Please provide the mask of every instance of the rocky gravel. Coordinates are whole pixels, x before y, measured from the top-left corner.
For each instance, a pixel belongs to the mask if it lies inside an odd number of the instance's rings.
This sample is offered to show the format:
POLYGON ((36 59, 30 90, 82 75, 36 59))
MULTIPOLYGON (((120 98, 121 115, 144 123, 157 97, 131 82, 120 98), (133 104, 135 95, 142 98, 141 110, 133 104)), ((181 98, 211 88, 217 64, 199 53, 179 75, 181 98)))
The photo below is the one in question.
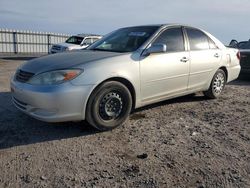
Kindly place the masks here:
POLYGON ((250 80, 238 80, 227 85, 221 97, 215 100, 208 100, 200 93, 166 101, 142 108, 132 113, 125 124, 111 131, 105 132, 98 132, 85 122, 74 122, 51 124, 38 121, 18 111, 11 103, 11 96, 9 88, 9 78, 17 67, 23 61, 0 60, 0 187, 23 187, 27 188, 40 187, 144 187, 148 188, 167 187, 250 187, 250 80))

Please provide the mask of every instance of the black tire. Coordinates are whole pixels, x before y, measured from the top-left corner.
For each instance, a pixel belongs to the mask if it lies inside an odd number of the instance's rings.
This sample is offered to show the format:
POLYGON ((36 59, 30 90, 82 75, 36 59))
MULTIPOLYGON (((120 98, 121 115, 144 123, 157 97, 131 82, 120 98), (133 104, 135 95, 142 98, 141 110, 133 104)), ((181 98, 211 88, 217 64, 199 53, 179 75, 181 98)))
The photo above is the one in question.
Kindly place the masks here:
POLYGON ((211 99, 216 99, 222 92, 225 86, 226 82, 226 76, 225 72, 221 69, 219 69, 215 74, 211 82, 210 86, 208 90, 203 92, 205 96, 211 99))
POLYGON ((87 122, 99 130, 104 131, 113 129, 124 123, 128 117, 131 111, 132 105, 132 99, 131 94, 127 87, 121 83, 116 81, 109 81, 102 84, 94 90, 89 99, 86 110, 86 118, 87 122))

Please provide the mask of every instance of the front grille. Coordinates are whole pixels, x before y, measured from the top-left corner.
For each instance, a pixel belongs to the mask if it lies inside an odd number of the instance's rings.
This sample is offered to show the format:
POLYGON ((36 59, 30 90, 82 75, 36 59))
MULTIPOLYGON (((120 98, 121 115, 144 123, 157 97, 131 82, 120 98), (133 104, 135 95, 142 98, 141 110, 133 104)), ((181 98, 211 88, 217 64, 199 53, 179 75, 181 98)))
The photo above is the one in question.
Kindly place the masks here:
POLYGON ((25 72, 27 71, 18 70, 16 73, 15 78, 17 81, 25 83, 26 82, 30 80, 30 79, 34 74, 35 73, 25 72))
POLYGON ((52 50, 55 50, 60 51, 61 49, 61 47, 56 45, 53 45, 52 50))

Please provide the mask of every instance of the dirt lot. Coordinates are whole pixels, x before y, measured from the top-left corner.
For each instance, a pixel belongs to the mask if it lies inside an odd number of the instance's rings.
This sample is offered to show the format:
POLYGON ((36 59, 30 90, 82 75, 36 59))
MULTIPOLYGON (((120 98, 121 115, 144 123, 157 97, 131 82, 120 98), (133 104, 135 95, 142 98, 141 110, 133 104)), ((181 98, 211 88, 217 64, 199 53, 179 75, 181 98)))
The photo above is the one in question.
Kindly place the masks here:
POLYGON ((250 187, 250 81, 237 81, 226 86, 224 94, 218 100, 207 100, 200 94, 189 96, 167 101, 141 109, 132 114, 125 125, 109 132, 98 132, 85 123, 72 123, 49 124, 38 121, 27 116, 15 109, 11 103, 11 95, 9 91, 9 77, 22 61, 0 60, 0 67, 0 187, 109 187, 201 187, 250 187))

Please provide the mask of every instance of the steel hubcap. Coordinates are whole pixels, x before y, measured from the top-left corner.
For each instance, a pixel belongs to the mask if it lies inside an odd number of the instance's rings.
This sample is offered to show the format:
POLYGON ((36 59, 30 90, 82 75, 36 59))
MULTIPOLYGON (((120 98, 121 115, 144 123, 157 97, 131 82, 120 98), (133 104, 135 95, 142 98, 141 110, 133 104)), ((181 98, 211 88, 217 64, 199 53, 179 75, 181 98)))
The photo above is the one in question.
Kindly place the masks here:
POLYGON ((104 96, 100 102, 99 107, 99 113, 101 117, 105 120, 109 120, 117 118, 121 113, 122 111, 123 106, 122 99, 119 93, 115 92, 110 92, 104 96))
POLYGON ((213 86, 213 90, 215 93, 216 94, 220 94, 224 87, 225 80, 224 79, 224 75, 222 73, 218 73, 215 78, 214 81, 213 86))

